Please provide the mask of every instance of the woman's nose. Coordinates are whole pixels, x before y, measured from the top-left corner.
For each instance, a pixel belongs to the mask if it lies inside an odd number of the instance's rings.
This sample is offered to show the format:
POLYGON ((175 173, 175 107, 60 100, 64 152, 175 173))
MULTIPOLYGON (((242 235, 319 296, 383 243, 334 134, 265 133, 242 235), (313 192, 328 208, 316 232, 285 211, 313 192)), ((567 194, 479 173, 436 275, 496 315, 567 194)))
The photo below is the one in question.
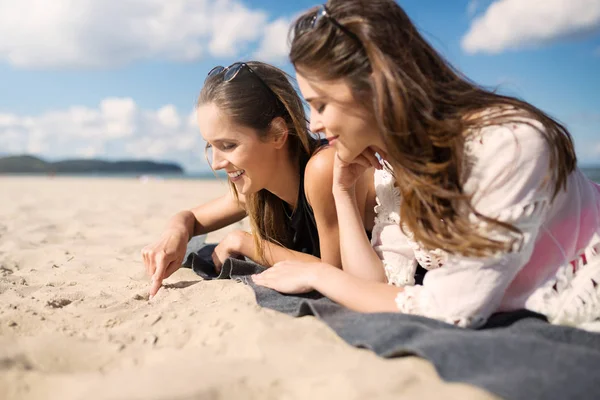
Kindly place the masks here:
POLYGON ((214 170, 219 170, 224 168, 227 164, 227 160, 224 158, 219 150, 213 148, 212 155, 212 161, 211 165, 214 170))
POLYGON ((312 118, 311 116, 310 124, 309 128, 312 133, 324 133, 324 129, 325 130, 324 126, 320 120, 320 118, 312 118))

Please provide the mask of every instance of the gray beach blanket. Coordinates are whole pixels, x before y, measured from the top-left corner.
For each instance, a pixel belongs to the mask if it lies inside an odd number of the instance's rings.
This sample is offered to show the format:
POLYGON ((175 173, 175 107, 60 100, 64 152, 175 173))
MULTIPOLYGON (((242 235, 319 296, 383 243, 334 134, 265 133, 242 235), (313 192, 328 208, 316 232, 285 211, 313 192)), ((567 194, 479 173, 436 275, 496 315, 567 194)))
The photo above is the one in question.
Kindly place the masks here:
POLYGON ((424 358, 433 364, 442 379, 449 382, 462 382, 482 388, 502 398, 519 400, 546 399, 600 399, 600 335, 575 328, 552 325, 541 315, 525 310, 493 315, 484 327, 477 330, 465 329, 427 318, 397 313, 358 313, 341 306, 316 292, 300 295, 286 295, 254 284, 250 275, 263 271, 264 267, 246 260, 228 259, 218 275, 210 258, 215 245, 203 245, 198 248, 190 244, 184 263, 205 279, 236 279, 250 286, 254 291, 259 305, 296 317, 313 316, 322 320, 350 345, 371 350, 380 356, 388 358, 412 355, 424 358))

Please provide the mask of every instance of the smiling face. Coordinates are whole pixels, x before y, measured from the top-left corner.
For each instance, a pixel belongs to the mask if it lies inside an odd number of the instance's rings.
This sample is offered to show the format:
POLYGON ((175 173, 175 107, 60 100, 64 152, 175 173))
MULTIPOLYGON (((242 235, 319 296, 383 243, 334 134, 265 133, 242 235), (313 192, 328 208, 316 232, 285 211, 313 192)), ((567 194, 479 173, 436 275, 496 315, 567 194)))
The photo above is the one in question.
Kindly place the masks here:
POLYGON ((212 155, 209 159, 211 166, 215 170, 225 170, 230 180, 235 186, 238 193, 245 195, 257 192, 265 188, 267 183, 272 180, 277 170, 277 146, 270 140, 261 140, 255 130, 235 123, 226 115, 220 111, 213 102, 199 106, 197 110, 198 122, 201 133, 212 155))
POLYGON ((368 147, 375 146, 385 150, 382 136, 379 132, 375 121, 372 115, 354 99, 350 87, 342 81, 330 82, 316 82, 308 80, 297 72, 297 80, 299 88, 310 107, 311 112, 310 125, 311 131, 317 133, 323 133, 331 145, 335 146, 337 152, 341 159, 347 162, 352 161, 368 147))

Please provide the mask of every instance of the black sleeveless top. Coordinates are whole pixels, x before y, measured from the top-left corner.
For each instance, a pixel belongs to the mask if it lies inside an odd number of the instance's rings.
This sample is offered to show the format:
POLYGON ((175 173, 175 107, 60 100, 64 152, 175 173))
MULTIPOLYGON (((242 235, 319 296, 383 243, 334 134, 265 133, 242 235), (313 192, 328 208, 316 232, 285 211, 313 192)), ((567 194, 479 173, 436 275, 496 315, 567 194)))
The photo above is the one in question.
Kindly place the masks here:
MULTIPOLYGON (((305 169, 309 158, 305 158, 301 164, 300 183, 296 209, 292 211, 288 204, 284 202, 284 209, 289 222, 288 227, 288 237, 291 238, 291 245, 290 249, 296 251, 315 256, 320 258, 320 245, 316 222, 313 210, 311 206, 306 198, 304 186, 304 181, 305 169)), ((328 144, 327 140, 321 140, 320 144, 320 148, 328 144)), ((371 232, 367 231, 368 238, 371 239, 371 232)))
POLYGON ((315 256, 320 258, 320 245, 316 223, 313 210, 305 196, 304 181, 305 169, 309 159, 304 156, 300 168, 300 180, 298 196, 295 210, 292 211, 290 206, 287 203, 283 203, 284 210, 288 220, 287 228, 288 236, 291 240, 291 245, 290 249, 296 251, 315 256))

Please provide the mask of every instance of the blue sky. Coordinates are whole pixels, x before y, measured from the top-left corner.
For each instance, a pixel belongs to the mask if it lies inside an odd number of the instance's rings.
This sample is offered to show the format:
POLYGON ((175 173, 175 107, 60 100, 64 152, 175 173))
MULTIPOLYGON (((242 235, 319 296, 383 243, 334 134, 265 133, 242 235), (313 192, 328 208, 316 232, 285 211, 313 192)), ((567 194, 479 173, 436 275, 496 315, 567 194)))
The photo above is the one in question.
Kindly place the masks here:
MULTIPOLYGON (((70 157, 139 158, 180 162, 188 171, 206 170, 202 139, 194 121, 193 106, 206 74, 215 65, 228 65, 237 60, 258 59, 271 62, 293 73, 286 59, 286 37, 289 20, 315 3, 311 1, 230 0, 0 0, 0 154, 35 154, 50 160, 70 157)), ((402 0, 398 1, 434 46, 468 76, 475 81, 529 101, 566 124, 574 137, 581 164, 600 164, 600 0, 402 0)))

